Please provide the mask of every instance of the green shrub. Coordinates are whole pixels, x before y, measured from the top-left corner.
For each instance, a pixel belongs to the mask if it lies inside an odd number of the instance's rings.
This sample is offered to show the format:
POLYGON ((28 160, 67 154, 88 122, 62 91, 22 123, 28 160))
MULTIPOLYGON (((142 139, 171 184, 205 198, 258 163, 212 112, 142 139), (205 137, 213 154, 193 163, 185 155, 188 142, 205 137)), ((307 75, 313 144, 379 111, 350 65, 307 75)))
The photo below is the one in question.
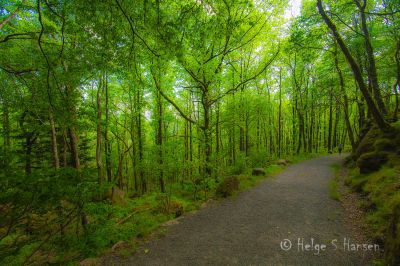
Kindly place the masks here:
POLYGON ((239 190, 239 180, 237 176, 231 176, 223 179, 221 183, 217 186, 216 193, 217 196, 221 197, 225 197, 232 196, 234 192, 239 190))

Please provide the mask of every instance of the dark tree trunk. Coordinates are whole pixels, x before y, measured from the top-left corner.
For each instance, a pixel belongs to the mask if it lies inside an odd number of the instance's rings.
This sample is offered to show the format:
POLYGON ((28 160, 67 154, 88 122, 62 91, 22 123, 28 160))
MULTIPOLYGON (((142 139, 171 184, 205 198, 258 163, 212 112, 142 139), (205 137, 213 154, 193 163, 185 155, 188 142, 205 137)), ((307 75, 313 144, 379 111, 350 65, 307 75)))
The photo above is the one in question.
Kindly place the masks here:
POLYGON ((49 111, 49 120, 51 128, 51 146, 52 152, 53 166, 55 169, 59 169, 60 165, 58 151, 57 136, 54 119, 51 108, 49 111))

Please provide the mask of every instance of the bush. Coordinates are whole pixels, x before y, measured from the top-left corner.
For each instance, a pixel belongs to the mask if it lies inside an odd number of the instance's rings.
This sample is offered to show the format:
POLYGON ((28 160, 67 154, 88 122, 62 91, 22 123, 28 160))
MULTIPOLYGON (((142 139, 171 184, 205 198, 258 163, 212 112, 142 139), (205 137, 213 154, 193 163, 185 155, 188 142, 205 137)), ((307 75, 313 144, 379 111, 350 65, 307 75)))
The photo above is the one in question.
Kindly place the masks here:
POLYGON ((235 191, 239 190, 239 180, 237 176, 231 176, 223 179, 223 180, 217 187, 216 191, 216 195, 220 197, 228 197, 232 195, 235 191))

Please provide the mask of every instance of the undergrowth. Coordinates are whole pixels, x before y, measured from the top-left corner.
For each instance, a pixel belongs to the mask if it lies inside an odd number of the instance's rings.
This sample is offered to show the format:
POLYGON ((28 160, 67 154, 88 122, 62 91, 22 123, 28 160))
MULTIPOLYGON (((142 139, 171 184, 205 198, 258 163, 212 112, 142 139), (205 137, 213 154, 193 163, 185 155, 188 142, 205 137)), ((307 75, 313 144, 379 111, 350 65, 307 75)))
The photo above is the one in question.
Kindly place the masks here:
MULTIPOLYGON (((158 230, 162 224, 179 216, 183 213, 195 211, 211 198, 216 199, 215 192, 219 179, 211 178, 206 180, 199 186, 194 183, 177 182, 166 185, 166 193, 152 192, 142 195, 126 195, 124 203, 119 205, 111 204, 110 200, 93 200, 93 193, 89 193, 86 198, 76 202, 76 205, 66 206, 61 205, 57 207, 64 215, 58 214, 64 221, 69 217, 65 210, 74 210, 75 218, 61 230, 56 229, 63 225, 58 223, 55 214, 59 211, 50 205, 45 209, 38 203, 38 207, 32 219, 34 223, 47 224, 41 217, 47 217, 49 225, 39 231, 27 234, 22 227, 0 240, 0 265, 42 264, 73 264, 85 258, 98 257, 110 251, 111 247, 123 241, 128 248, 119 251, 120 255, 129 255, 140 245, 141 239, 145 239, 154 232, 158 230), (87 218, 86 226, 82 227, 80 217, 83 212, 87 218)), ((253 187, 268 176, 272 176, 283 170, 285 166, 273 164, 264 165, 266 176, 251 176, 251 168, 239 169, 234 169, 233 174, 238 173, 237 177, 240 182, 239 189, 234 195, 249 188, 253 187)), ((292 163, 316 157, 316 155, 304 155, 288 159, 292 163)), ((53 202, 63 202, 62 195, 53 202)), ((86 190, 76 186, 76 191, 86 190)), ((59 185, 62 190, 68 186, 59 185)), ((47 195, 49 191, 44 191, 42 195, 47 195)))

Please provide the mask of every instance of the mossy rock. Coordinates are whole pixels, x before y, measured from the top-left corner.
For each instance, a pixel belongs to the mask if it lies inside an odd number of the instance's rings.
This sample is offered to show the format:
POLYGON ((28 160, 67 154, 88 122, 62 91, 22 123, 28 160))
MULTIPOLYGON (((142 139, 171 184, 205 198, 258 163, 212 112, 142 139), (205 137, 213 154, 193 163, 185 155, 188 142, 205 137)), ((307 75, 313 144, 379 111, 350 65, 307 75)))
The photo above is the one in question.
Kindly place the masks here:
POLYGON ((387 233, 384 245, 385 249, 384 257, 386 265, 400 265, 400 203, 393 207, 393 211, 388 228, 387 229, 387 233))
POLYGON ((396 150, 396 146, 393 142, 393 141, 387 138, 380 138, 376 140, 374 144, 375 151, 385 151, 392 152, 396 150))
POLYGON ((264 168, 254 168, 252 171, 252 175, 255 176, 262 176, 266 175, 266 172, 264 168))
POLYGON ((377 138, 379 138, 382 134, 381 130, 375 126, 371 127, 367 134, 364 136, 358 146, 356 151, 354 155, 354 160, 358 160, 363 154, 373 152, 375 149, 374 144, 377 138))
POLYGON ((377 152, 373 151, 375 152, 370 152, 362 154, 357 161, 357 166, 359 167, 361 175, 362 174, 366 174, 374 172, 379 170, 381 166, 387 162, 388 160, 388 153, 384 152, 377 152))
POLYGON ((237 176, 231 176, 224 178, 218 185, 216 191, 216 195, 219 197, 227 197, 232 196, 235 191, 239 190, 239 184, 240 182, 237 176))

